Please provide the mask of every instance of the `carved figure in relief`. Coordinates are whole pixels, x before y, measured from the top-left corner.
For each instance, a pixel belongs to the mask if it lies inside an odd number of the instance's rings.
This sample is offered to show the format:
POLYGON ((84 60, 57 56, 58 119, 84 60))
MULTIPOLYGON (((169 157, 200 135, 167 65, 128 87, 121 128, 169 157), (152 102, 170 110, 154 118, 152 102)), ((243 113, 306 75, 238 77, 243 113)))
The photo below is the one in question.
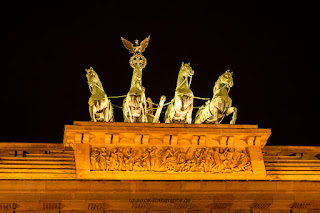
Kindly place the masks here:
POLYGON ((118 163, 118 167, 116 169, 120 171, 123 169, 123 159, 124 161, 123 156, 124 158, 123 152, 123 148, 118 148, 117 153, 116 152, 118 163))
POLYGON ((211 171, 212 169, 212 165, 214 161, 212 160, 214 160, 213 157, 213 150, 211 147, 207 152, 205 156, 205 160, 206 164, 205 165, 205 171, 211 171))
POLYGON ((190 88, 191 80, 192 76, 194 75, 194 71, 192 69, 190 65, 190 63, 183 63, 183 61, 178 75, 178 76, 174 99, 171 102, 168 106, 166 111, 164 121, 165 119, 165 123, 186 123, 190 124, 192 120, 193 100, 194 95, 190 88))
POLYGON ((233 117, 229 124, 235 124, 237 117, 237 108, 232 106, 232 100, 229 96, 230 89, 233 85, 233 79, 232 77, 233 73, 228 70, 218 78, 213 89, 213 98, 200 107, 196 114, 195 121, 196 124, 207 123, 211 123, 220 124, 224 117, 229 115, 233 112, 233 117))
POLYGON ((231 171, 232 173, 234 166, 234 161, 233 157, 235 153, 235 149, 234 148, 230 148, 230 150, 229 148, 225 155, 226 157, 224 158, 226 158, 224 162, 223 161, 224 165, 226 171, 231 171))
POLYGON ((145 148, 147 147, 143 148, 143 151, 141 156, 142 168, 146 171, 150 171, 151 167, 151 159, 150 152, 149 148, 145 148))
POLYGON ((108 170, 107 171, 111 169, 111 167, 112 163, 110 159, 111 155, 111 151, 110 150, 106 150, 106 169, 104 170, 108 170))
POLYGON ((202 148, 197 148, 195 152, 194 153, 194 160, 197 161, 195 162, 199 164, 202 160, 203 159, 204 149, 202 148))
POLYGON ((91 170, 96 171, 130 171, 141 172, 145 171, 162 172, 199 172, 222 173, 226 173, 246 171, 252 171, 251 163, 248 154, 244 151, 238 151, 234 148, 224 147, 208 147, 197 148, 191 151, 191 147, 186 148, 170 147, 163 147, 160 149, 156 147, 142 147, 138 148, 128 147, 116 147, 108 150, 104 147, 100 148, 93 148, 90 155, 91 163, 91 170))
POLYGON ((114 148, 111 152, 110 160, 111 162, 111 170, 113 170, 118 171, 120 166, 120 163, 118 159, 118 153, 117 155, 118 149, 119 148, 114 148))
POLYGON ((91 169, 94 170, 100 170, 99 155, 100 153, 98 148, 93 148, 91 153, 90 154, 91 169))
POLYGON ((192 165, 192 161, 191 160, 187 160, 184 164, 181 169, 181 172, 189 172, 191 169, 192 165))
POLYGON ((242 152, 240 154, 238 169, 237 167, 238 171, 252 170, 252 166, 248 156, 246 153, 242 152))
POLYGON ((134 160, 135 154, 132 150, 132 148, 125 148, 124 151, 125 152, 124 155, 124 166, 125 170, 133 171, 131 170, 133 170, 134 160))
POLYGON ((205 160, 201 160, 201 162, 199 164, 199 171, 201 172, 205 172, 206 170, 206 161, 205 160))
POLYGON ((219 153, 219 148, 217 148, 213 150, 213 162, 215 163, 211 164, 210 169, 210 171, 217 172, 219 172, 219 168, 222 162, 221 161, 219 153))
POLYGON ((152 147, 150 152, 151 164, 151 171, 156 171, 156 170, 159 166, 159 157, 158 159, 157 153, 158 149, 156 147, 152 147))
POLYGON ((107 158, 106 160, 107 155, 106 148, 101 148, 100 150, 100 154, 98 160, 99 158, 99 167, 101 171, 102 171, 106 170, 107 166, 107 160, 106 162, 107 158))
POLYGON ((180 149, 178 148, 174 149, 173 147, 170 147, 163 149, 160 153, 161 158, 160 163, 160 169, 164 170, 173 171, 176 169, 176 165, 178 162, 178 154, 180 151, 180 149))
POLYGON ((113 109, 112 105, 105 92, 102 85, 100 80, 97 74, 91 66, 89 69, 85 69, 87 73, 86 75, 90 91, 92 95, 90 97, 88 102, 89 106, 89 111, 91 119, 91 121, 101 121, 110 122, 114 121, 113 109))

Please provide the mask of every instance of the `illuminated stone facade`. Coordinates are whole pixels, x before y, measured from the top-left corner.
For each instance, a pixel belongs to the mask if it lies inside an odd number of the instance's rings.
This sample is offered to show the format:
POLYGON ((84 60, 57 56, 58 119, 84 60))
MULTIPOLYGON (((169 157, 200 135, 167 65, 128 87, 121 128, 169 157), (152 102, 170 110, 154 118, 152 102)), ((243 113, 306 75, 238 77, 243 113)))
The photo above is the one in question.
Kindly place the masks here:
POLYGON ((186 213, 205 212, 230 212, 234 213, 269 212, 320 212, 320 147, 265 146, 271 133, 270 129, 262 129, 255 125, 222 125, 188 124, 113 123, 75 122, 73 125, 66 125, 63 144, 35 143, 0 143, 0 212, 138 212, 151 213, 182 212, 186 213))

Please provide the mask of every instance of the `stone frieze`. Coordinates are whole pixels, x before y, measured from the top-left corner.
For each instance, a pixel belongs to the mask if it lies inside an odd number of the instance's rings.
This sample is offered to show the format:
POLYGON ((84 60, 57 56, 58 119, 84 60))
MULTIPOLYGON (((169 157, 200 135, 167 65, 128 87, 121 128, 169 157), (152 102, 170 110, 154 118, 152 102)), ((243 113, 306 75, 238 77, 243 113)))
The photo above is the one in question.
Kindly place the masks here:
POLYGON ((178 147, 166 146, 158 147, 155 146, 151 147, 100 147, 102 148, 94 147, 92 148, 90 154, 90 171, 122 171, 145 172, 197 172, 220 173, 248 172, 252 172, 252 168, 249 156, 245 149, 241 150, 231 147, 204 147, 200 148, 186 147, 178 147))

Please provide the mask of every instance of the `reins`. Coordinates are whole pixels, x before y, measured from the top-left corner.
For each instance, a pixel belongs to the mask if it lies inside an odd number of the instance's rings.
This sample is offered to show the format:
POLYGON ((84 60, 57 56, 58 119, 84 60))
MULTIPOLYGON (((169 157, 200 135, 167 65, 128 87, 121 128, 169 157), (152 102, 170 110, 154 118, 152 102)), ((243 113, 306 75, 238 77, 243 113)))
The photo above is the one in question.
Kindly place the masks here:
POLYGON ((188 74, 188 76, 179 84, 180 85, 176 87, 176 90, 182 86, 186 81, 188 78, 189 76, 190 78, 190 79, 188 83, 187 84, 190 89, 190 87, 192 79, 192 75, 188 74))
POLYGON ((91 85, 89 85, 90 92, 92 93, 92 89, 94 85, 95 86, 101 90, 101 91, 105 92, 104 89, 99 86, 96 82, 92 81, 91 80, 91 85), (92 85, 93 85, 93 86, 92 87, 92 85))

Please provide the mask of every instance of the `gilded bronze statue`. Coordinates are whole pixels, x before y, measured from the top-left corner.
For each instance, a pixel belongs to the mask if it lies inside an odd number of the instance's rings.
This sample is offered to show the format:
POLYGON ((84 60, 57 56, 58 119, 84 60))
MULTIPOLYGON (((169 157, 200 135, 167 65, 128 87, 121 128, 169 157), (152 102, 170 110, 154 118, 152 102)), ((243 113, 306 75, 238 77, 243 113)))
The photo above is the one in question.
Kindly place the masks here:
MULTIPOLYGON (((142 85, 142 71, 146 66, 147 60, 143 55, 150 41, 150 36, 149 36, 140 42, 136 39, 134 44, 127 40, 121 37, 122 42, 124 46, 132 55, 129 61, 130 65, 133 69, 130 89, 126 95, 110 98, 117 98, 124 97, 122 108, 123 114, 124 122, 137 123, 160 123, 159 119, 162 111, 163 107, 167 106, 164 118, 164 123, 182 123, 191 124, 194 98, 204 99, 195 96, 190 88, 192 78, 194 71, 189 63, 182 62, 178 75, 174 98, 169 102, 164 104, 166 97, 162 95, 158 104, 153 103, 150 98, 146 99, 145 89, 142 85), (154 109, 157 109, 154 115, 154 109), (153 108, 155 104, 157 108, 153 108)), ((229 96, 229 92, 233 84, 232 72, 228 70, 218 78, 213 89, 213 96, 211 100, 207 99, 208 101, 200 107, 196 114, 194 121, 195 124, 208 123, 220 124, 225 116, 233 114, 230 124, 235 124, 237 117, 237 108, 232 105, 232 100, 229 96)), ((97 73, 91 68, 86 70, 89 87, 92 94, 89 100, 89 110, 92 121, 114 121, 113 108, 103 88, 97 73)))
POLYGON ((114 121, 113 108, 111 103, 106 94, 104 90, 101 82, 97 74, 91 66, 89 69, 84 69, 87 73, 86 75, 90 91, 92 95, 91 96, 88 101, 89 107, 89 111, 91 119, 92 122, 101 121, 110 122, 114 121))
POLYGON ((237 108, 232 106, 232 100, 229 96, 229 92, 234 83, 232 78, 233 72, 231 72, 228 70, 218 78, 213 89, 213 98, 205 103, 205 104, 201 106, 196 114, 195 121, 196 124, 207 123, 211 123, 220 124, 224 117, 229 115, 233 112, 233 117, 229 124, 235 124, 237 117, 237 108))
POLYGON ((160 102, 157 111, 155 115, 148 115, 147 110, 146 98, 145 93, 145 89, 142 85, 142 69, 146 67, 147 62, 146 58, 142 54, 145 50, 148 45, 150 39, 150 35, 148 37, 139 43, 137 39, 134 45, 129 41, 121 37, 122 42, 125 47, 129 52, 133 54, 129 61, 130 65, 133 69, 133 73, 132 77, 131 86, 129 91, 126 97, 123 102, 123 110, 124 122, 139 123, 144 123, 151 122, 158 123, 163 104, 165 100, 165 96, 161 96, 160 102), (148 119, 148 117, 151 118, 153 119, 148 119))
POLYGON ((126 97, 123 102, 123 110, 124 122, 128 122, 135 123, 135 122, 142 123, 148 123, 147 114, 147 107, 145 93, 145 89, 142 85, 142 70, 146 65, 146 58, 142 54, 145 50, 148 45, 150 36, 145 39, 139 44, 138 40, 135 41, 135 46, 129 41, 121 37, 124 47, 129 50, 129 52, 133 54, 130 59, 129 63, 133 69, 133 72, 130 89, 126 97))
POLYGON ((194 71, 192 69, 190 65, 190 63, 183 63, 183 61, 178 75, 178 76, 174 99, 171 102, 168 106, 166 111, 164 121, 165 119, 165 123, 186 123, 190 124, 192 120, 193 100, 194 95, 190 88, 191 80, 192 76, 194 75, 194 71))

